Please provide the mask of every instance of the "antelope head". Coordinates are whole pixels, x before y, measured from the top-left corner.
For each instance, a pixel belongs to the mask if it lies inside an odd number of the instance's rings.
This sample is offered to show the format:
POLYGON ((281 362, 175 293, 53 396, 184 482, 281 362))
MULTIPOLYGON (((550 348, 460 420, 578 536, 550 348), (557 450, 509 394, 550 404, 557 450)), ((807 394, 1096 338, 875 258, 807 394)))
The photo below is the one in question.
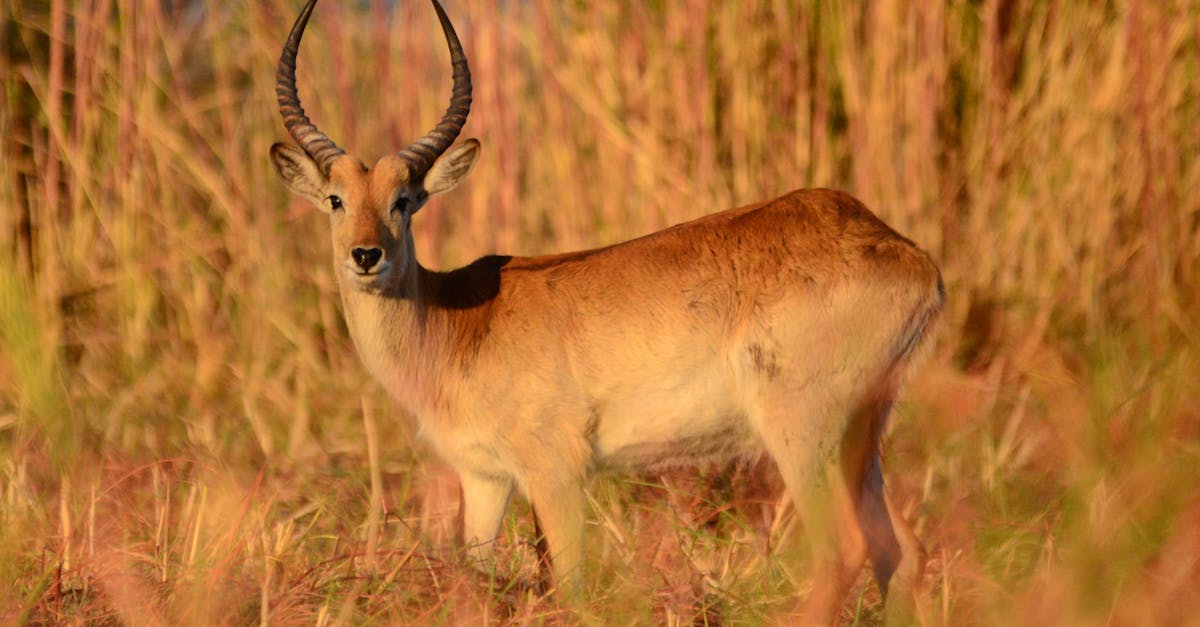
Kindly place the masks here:
POLYGON ((280 57, 276 78, 277 99, 284 124, 298 147, 276 142, 270 152, 277 173, 290 190, 311 200, 330 217, 334 260, 343 289, 378 292, 402 287, 416 265, 410 226, 412 217, 433 195, 451 190, 465 177, 478 154, 480 143, 471 138, 450 149, 465 123, 472 99, 470 70, 460 42, 447 15, 436 0, 432 0, 449 48, 453 70, 453 89, 449 107, 436 127, 401 151, 380 158, 372 168, 342 150, 309 120, 300 103, 296 82, 296 55, 307 23, 317 0, 309 0, 294 24, 280 57))

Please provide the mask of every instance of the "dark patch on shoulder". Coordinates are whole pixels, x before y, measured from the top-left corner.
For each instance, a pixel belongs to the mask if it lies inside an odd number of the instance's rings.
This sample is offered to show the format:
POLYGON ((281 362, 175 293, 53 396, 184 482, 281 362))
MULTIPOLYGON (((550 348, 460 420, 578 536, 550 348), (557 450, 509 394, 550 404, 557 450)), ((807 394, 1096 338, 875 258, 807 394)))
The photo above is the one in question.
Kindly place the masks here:
POLYGON ((780 370, 775 353, 768 351, 760 344, 754 343, 747 346, 747 352, 750 357, 752 365, 756 371, 765 375, 770 379, 774 379, 779 374, 780 370))
POLYGON ((467 309, 479 306, 494 299, 500 290, 501 269, 511 261, 512 256, 490 255, 481 258, 464 267, 448 272, 433 273, 433 278, 428 285, 434 305, 449 309, 467 309))

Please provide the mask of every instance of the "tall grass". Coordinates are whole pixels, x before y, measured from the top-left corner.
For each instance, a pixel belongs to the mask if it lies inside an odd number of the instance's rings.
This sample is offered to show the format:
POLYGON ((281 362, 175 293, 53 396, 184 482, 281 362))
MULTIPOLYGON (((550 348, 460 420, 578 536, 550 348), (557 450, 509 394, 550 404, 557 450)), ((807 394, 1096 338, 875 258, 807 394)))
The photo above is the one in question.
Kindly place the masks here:
MULTIPOLYGON (((422 211, 414 226, 423 263, 448 268, 489 252, 538 253, 604 244, 804 185, 850 190, 941 261, 949 297, 940 346, 911 386, 888 443, 888 482, 929 548, 930 598, 937 623, 1197 624, 1194 591, 1200 580, 1200 383, 1200 4, 1193 0, 1092 3, 997 0, 932 2, 486 1, 448 2, 473 65, 476 101, 465 134, 482 138, 485 152, 466 185, 422 211)), ((509 516, 496 586, 452 553, 457 486, 359 366, 340 319, 323 218, 277 184, 265 151, 285 136, 273 100, 274 63, 298 2, 0 1, 0 497, 0 617, 33 621, 120 620, 128 623, 534 621, 563 616, 533 583, 528 511, 509 516)), ((592 612, 622 622, 760 621, 811 575, 776 556, 791 521, 768 470, 738 468, 648 482, 604 476, 595 483, 588 574, 592 612)), ((300 56, 300 91, 310 115, 344 147, 370 161, 431 128, 449 97, 449 68, 433 16, 424 2, 321 4, 300 56)), ((864 577, 846 619, 877 617, 879 598, 864 577)))

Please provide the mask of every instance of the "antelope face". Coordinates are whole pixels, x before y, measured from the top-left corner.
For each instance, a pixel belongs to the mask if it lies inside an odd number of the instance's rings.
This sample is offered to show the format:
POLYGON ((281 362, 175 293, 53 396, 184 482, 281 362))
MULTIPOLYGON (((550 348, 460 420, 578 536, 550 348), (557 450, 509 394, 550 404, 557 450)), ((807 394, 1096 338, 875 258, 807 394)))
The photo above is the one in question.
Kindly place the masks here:
POLYGON ((412 216, 434 195, 451 190, 465 177, 479 152, 480 143, 470 138, 442 154, 419 180, 413 180, 411 166, 398 155, 387 155, 369 169, 354 157, 342 154, 333 160, 328 175, 323 174, 317 163, 301 150, 291 145, 279 143, 272 147, 271 154, 277 173, 290 190, 309 199, 330 217, 333 258, 344 284, 358 290, 376 292, 398 284, 415 262, 410 229, 412 216))
POLYGON ((449 108, 437 126, 423 137, 393 155, 384 156, 371 169, 342 150, 306 117, 299 100, 295 76, 297 48, 317 0, 309 0, 297 19, 282 52, 277 70, 276 91, 283 122, 298 145, 276 144, 271 148, 272 161, 282 181, 295 193, 307 197, 330 216, 334 260, 343 285, 363 291, 379 291, 398 284, 415 264, 410 228, 412 215, 433 195, 451 190, 465 177, 479 152, 479 142, 471 138, 450 149, 465 123, 472 99, 469 67, 456 33, 437 0, 432 0, 451 54, 454 84, 449 108))

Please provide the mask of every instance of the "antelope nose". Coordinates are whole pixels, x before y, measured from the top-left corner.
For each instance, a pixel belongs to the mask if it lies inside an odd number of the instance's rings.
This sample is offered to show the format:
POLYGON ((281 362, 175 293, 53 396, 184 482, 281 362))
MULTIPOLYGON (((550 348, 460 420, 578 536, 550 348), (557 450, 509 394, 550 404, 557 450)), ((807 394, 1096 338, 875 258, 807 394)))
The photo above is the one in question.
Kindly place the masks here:
POLYGON ((352 258, 360 270, 365 273, 370 271, 379 261, 383 255, 382 249, 375 247, 368 248, 356 247, 351 250, 352 258))

